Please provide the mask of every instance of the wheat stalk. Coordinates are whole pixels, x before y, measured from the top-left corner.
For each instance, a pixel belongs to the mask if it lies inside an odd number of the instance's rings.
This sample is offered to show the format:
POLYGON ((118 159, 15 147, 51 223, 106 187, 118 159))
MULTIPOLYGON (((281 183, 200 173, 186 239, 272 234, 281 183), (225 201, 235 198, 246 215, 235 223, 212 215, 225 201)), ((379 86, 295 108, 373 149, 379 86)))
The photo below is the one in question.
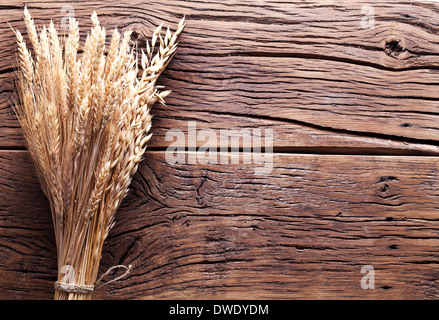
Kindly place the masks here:
POLYGON ((103 244, 114 223, 114 216, 127 192, 132 178, 143 156, 150 137, 151 119, 150 111, 153 104, 158 101, 162 103, 170 91, 159 92, 156 81, 171 59, 177 47, 177 38, 184 27, 184 17, 180 22, 174 34, 168 28, 163 38, 161 34, 163 23, 154 31, 151 42, 140 55, 141 76, 139 76, 138 55, 130 44, 131 31, 121 35, 116 29, 112 35, 108 50, 105 46, 106 30, 100 26, 96 12, 91 17, 93 26, 85 42, 84 51, 80 59, 78 52, 80 42, 78 22, 74 18, 70 18, 68 34, 61 40, 53 23, 38 32, 29 12, 25 7, 24 19, 33 54, 28 48, 20 32, 14 29, 17 38, 19 66, 18 98, 14 106, 29 151, 36 168, 36 172, 42 188, 50 203, 56 239, 58 260, 58 278, 54 299, 90 299, 97 279, 103 244), (69 276, 65 276, 65 266, 69 266, 69 276))

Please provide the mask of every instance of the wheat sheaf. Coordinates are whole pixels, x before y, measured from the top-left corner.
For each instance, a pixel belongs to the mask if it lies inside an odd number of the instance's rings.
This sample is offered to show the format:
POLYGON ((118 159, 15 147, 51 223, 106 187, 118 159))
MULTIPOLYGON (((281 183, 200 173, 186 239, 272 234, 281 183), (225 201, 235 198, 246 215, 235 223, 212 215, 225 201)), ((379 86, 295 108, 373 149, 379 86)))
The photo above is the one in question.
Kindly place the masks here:
POLYGON ((85 41, 83 50, 78 52, 80 41, 78 21, 70 17, 68 32, 61 37, 53 22, 38 31, 27 8, 24 9, 24 19, 30 44, 29 49, 19 30, 14 30, 18 45, 18 64, 17 99, 13 104, 42 188, 50 203, 57 249, 58 269, 58 279, 55 285, 55 299, 91 299, 96 286, 103 244, 114 223, 114 218, 142 158, 151 135, 151 107, 158 101, 162 103, 170 91, 161 91, 155 83, 177 50, 177 38, 184 28, 184 17, 179 23, 176 31, 172 35, 169 28, 163 33, 163 23, 155 29, 151 39, 140 53, 131 42, 131 31, 120 33, 116 28, 106 48, 106 30, 100 25, 96 12, 90 17, 93 25, 85 41), (65 266, 69 266, 69 277, 65 273, 65 266))

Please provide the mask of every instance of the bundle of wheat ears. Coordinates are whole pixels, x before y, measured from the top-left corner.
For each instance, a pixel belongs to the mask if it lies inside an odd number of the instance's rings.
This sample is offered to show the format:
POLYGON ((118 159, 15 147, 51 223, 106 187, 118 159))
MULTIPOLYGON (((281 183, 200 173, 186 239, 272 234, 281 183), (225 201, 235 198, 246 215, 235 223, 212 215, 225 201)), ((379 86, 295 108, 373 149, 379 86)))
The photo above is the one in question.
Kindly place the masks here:
POLYGON ((171 59, 177 48, 177 38, 184 28, 184 17, 180 22, 173 36, 168 28, 162 37, 162 24, 154 31, 151 41, 139 54, 130 43, 131 31, 120 34, 116 29, 106 50, 106 31, 99 23, 96 13, 91 16, 93 26, 86 40, 81 57, 78 51, 80 41, 78 23, 73 17, 69 21, 69 31, 61 37, 52 22, 38 31, 27 9, 24 9, 24 19, 32 50, 28 49, 21 33, 15 29, 18 45, 19 72, 17 100, 14 106, 42 188, 50 203, 57 247, 58 269, 58 279, 55 285, 55 299, 91 299, 95 289, 104 241, 113 225, 115 214, 128 190, 132 178, 145 151, 146 144, 150 138, 151 118, 150 111, 153 104, 157 101, 164 103, 164 99, 171 91, 159 91, 156 81, 171 59))

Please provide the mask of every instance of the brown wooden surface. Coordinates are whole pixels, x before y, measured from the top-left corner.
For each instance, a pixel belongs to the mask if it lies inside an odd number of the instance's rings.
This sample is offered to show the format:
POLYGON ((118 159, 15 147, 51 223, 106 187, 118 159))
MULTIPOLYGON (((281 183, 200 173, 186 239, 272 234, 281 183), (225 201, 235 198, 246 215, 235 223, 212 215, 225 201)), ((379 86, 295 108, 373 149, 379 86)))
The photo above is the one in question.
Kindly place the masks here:
MULTIPOLYGON (((132 185, 131 191, 117 217, 116 225, 109 235, 101 266, 102 272, 114 264, 132 264, 134 269, 127 279, 100 291, 98 298, 138 299, 173 298, 400 298, 404 297, 435 298, 438 293, 437 285, 439 250, 437 207, 436 199, 439 193, 438 159, 421 157, 306 155, 275 154, 274 169, 270 176, 255 176, 249 165, 168 165, 162 151, 148 153, 132 185), (376 271, 376 290, 363 290, 360 286, 362 265, 373 265, 376 271)), ((5 151, 0 153, 2 173, 0 180, 1 203, 0 271, 3 275, 1 298, 51 298, 53 280, 56 274, 55 250, 47 204, 33 175, 33 168, 25 151, 5 151)))
MULTIPOLYGON (((153 138, 144 161, 120 210, 104 251, 101 272, 115 264, 133 264, 134 269, 127 279, 103 287, 95 297, 102 299, 153 299, 254 298, 437 299, 439 295, 439 193, 437 171, 439 148, 439 4, 429 1, 403 1, 387 0, 374 3, 359 1, 161 1, 26 1, 38 24, 62 19, 61 6, 72 5, 80 22, 83 38, 90 26, 89 16, 95 9, 108 30, 131 28, 140 47, 161 20, 174 26, 184 13, 188 21, 177 54, 160 81, 172 91, 166 106, 158 105, 154 108, 153 138), (198 129, 230 129, 251 128, 274 129, 274 166, 271 175, 255 176, 253 165, 170 165, 164 161, 164 152, 170 143, 163 138, 169 129, 187 130, 188 122, 196 120, 198 129), (374 265, 376 290, 361 290, 362 265, 374 265), (363 30, 361 7, 371 4, 375 10, 375 28, 363 30)), ((0 205, 0 299, 51 299, 56 273, 55 247, 48 204, 39 188, 9 101, 13 90, 12 73, 16 57, 13 34, 9 27, 25 29, 21 17, 24 2, 0 0, 0 205)))

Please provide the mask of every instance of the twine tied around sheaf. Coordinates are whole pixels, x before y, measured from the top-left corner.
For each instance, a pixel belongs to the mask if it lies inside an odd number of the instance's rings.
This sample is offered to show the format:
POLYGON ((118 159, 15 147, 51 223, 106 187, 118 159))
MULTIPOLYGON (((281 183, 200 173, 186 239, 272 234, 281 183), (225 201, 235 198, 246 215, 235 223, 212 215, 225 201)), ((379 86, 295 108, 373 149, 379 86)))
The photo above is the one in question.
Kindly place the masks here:
POLYGON ((90 285, 70 283, 65 283, 57 281, 54 286, 55 290, 68 292, 71 293, 84 293, 82 294, 92 293, 97 290, 103 286, 121 279, 127 276, 130 272, 132 268, 132 265, 127 266, 123 265, 117 265, 111 267, 98 279, 94 285, 90 285), (125 273, 120 276, 101 284, 103 278, 107 275, 113 270, 118 268, 122 268, 126 269, 125 273))

